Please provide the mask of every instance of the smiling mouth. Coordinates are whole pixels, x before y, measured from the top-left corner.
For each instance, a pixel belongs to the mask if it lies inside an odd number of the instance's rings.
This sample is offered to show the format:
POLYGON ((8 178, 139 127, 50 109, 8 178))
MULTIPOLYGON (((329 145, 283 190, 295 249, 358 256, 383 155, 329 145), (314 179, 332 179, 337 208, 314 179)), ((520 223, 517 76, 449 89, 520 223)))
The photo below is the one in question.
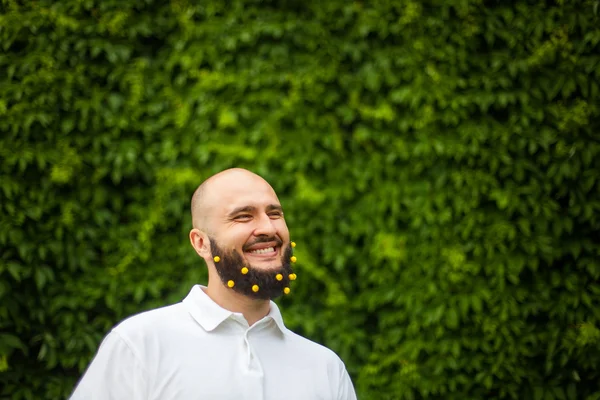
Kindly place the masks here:
POLYGON ((280 248, 282 248, 283 242, 279 238, 275 237, 265 237, 263 238, 259 238, 255 241, 247 245, 242 248, 243 252, 248 255, 265 258, 268 258, 276 256, 280 253, 280 248))
POLYGON ((253 254, 258 254, 256 255, 265 254, 270 254, 275 252, 277 248, 273 247, 267 247, 267 248, 251 250, 246 253, 253 254))

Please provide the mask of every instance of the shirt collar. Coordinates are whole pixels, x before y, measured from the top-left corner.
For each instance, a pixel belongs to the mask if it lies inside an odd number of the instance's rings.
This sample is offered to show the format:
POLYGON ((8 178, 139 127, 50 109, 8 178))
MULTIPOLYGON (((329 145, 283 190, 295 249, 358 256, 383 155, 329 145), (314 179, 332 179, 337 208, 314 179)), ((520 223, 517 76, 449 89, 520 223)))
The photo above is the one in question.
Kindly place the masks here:
POLYGON ((276 324, 282 333, 286 330, 281 313, 277 305, 272 301, 270 301, 270 310, 267 316, 271 318, 276 324))
MULTIPOLYGON (((204 292, 205 286, 199 285, 195 285, 183 301, 188 311, 197 322, 207 331, 211 332, 234 313, 223 308, 216 303, 204 292)), ((286 330, 279 308, 273 301, 270 301, 270 310, 266 317, 273 320, 282 333, 286 330)))

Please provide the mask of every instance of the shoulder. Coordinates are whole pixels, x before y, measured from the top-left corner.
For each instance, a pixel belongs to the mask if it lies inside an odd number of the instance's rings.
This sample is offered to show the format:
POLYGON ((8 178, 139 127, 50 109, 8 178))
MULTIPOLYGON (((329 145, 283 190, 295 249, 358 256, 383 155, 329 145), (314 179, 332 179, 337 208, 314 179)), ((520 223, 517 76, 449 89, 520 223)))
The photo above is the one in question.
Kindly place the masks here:
POLYGON ((320 362, 325 362, 330 366, 345 368, 342 360, 334 351, 325 346, 304 337, 286 328, 285 335, 286 340, 300 352, 320 362))
POLYGON ((182 324, 188 323, 190 319, 188 314, 181 303, 180 303, 146 311, 129 317, 114 327, 112 331, 126 341, 135 343, 136 341, 144 338, 162 333, 170 329, 175 329, 182 324))

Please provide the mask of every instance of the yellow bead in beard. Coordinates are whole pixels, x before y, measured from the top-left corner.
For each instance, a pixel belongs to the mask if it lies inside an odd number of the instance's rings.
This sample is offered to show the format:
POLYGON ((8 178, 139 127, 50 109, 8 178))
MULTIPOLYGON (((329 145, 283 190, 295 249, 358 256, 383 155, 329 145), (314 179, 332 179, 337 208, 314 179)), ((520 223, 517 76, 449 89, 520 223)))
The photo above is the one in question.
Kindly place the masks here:
POLYGON ((286 295, 290 293, 290 291, 291 291, 289 287, 285 287, 284 290, 284 292, 286 295))
POLYGON ((254 292, 258 292, 259 290, 259 286, 255 284, 255 285, 252 286, 252 291, 254 292))
POLYGON ((218 263, 220 261, 220 257, 218 256, 216 256, 213 258, 214 262, 218 263))
POLYGON ((232 280, 229 280, 227 284, 227 285, 229 288, 233 288, 235 284, 236 283, 232 280))

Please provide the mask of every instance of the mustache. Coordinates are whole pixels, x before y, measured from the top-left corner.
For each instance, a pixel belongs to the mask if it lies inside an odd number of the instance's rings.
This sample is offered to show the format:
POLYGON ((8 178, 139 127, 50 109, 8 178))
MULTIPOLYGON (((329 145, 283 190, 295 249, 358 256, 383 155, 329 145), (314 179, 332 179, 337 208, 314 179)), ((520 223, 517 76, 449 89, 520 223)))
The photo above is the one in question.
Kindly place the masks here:
POLYGON ((282 240, 278 237, 272 236, 274 237, 260 237, 251 243, 244 245, 242 249, 245 251, 249 248, 255 245, 260 243, 271 242, 276 242, 276 246, 280 246, 283 244, 282 240))

